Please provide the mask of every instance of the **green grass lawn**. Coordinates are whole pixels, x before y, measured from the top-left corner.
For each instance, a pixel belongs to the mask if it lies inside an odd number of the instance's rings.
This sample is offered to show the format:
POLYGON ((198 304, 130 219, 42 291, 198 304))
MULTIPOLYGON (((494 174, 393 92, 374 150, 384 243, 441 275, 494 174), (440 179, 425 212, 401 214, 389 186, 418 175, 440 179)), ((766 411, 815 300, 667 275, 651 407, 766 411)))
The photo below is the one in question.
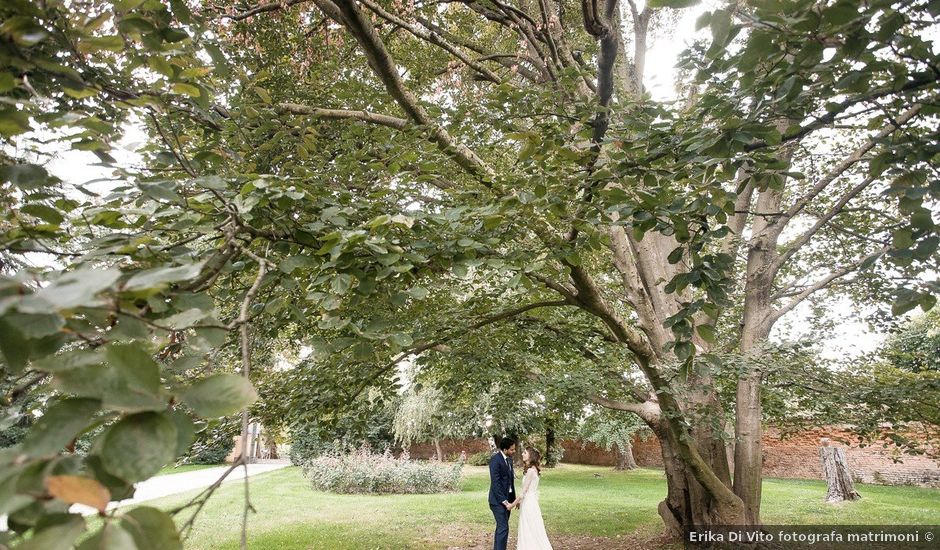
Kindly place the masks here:
POLYGON ((184 464, 186 465, 174 466, 167 466, 160 470, 157 475, 173 474, 218 467, 223 465, 215 465, 193 464, 184 464))
MULTIPOLYGON (((251 478, 250 495, 257 513, 249 517, 249 547, 278 550, 440 548, 486 543, 494 525, 486 500, 488 477, 484 467, 467 467, 461 492, 435 495, 337 495, 312 490, 297 468, 288 468, 251 478)), ((666 491, 663 472, 647 468, 623 473, 607 468, 573 465, 564 465, 544 472, 541 485, 541 505, 550 537, 566 547, 582 546, 570 541, 600 537, 634 541, 626 546, 653 547, 662 526, 655 507, 666 491)), ((769 479, 764 481, 763 522, 770 524, 832 523, 839 524, 935 524, 940 516, 940 490, 862 485, 857 487, 863 498, 860 502, 831 505, 824 504, 825 484, 818 481, 769 479)), ((244 484, 235 482, 223 486, 210 500, 197 521, 186 547, 196 550, 238 549, 244 490, 244 484)), ((186 502, 193 494, 169 497, 146 504, 166 508, 186 502)), ((511 528, 514 533, 518 514, 513 514, 511 528)), ((618 546, 600 542, 597 548, 618 546)))

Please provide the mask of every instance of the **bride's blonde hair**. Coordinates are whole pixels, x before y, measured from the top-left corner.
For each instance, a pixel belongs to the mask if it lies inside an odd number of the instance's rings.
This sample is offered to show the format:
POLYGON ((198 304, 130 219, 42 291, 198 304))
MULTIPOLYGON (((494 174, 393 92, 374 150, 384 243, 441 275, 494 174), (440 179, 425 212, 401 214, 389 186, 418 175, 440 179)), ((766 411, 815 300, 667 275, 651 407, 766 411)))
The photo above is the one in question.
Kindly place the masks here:
POLYGON ((526 451, 528 454, 529 458, 524 467, 523 474, 527 471, 529 467, 535 467, 536 470, 539 476, 540 474, 540 463, 541 455, 539 451, 531 447, 527 447, 526 451))

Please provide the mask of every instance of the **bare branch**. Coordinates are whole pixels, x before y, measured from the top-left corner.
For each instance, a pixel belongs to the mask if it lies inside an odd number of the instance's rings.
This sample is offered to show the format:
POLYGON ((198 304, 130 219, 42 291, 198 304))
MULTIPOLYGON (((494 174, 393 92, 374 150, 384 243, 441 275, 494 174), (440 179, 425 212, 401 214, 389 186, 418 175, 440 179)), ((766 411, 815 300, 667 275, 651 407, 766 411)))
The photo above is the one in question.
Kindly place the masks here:
POLYGON ((818 181, 816 185, 806 194, 798 199, 788 210, 783 218, 782 223, 785 224, 795 216, 811 201, 823 191, 836 179, 857 162, 880 141, 892 133, 902 124, 913 118, 921 110, 921 105, 917 104, 905 112, 894 121, 888 124, 849 155, 841 162, 818 181))
POLYGON ((794 296, 794 298, 781 308, 774 311, 771 315, 771 319, 775 321, 793 309, 811 295, 825 288, 834 281, 857 270, 865 263, 884 255, 891 248, 886 246, 863 257, 858 260, 847 265, 842 268, 832 272, 816 282, 806 287, 794 296))
MULTIPOLYGON (((248 323, 250 308, 255 297, 260 289, 263 279, 266 273, 268 262, 247 250, 243 250, 246 254, 253 257, 259 264, 257 275, 251 287, 246 293, 241 305, 239 316, 237 320, 240 330, 240 336, 242 375, 247 381, 249 379, 251 362, 251 348, 249 338, 249 328, 248 323)), ((241 448, 239 459, 242 463, 247 464, 246 458, 248 427, 249 422, 248 407, 245 407, 242 412, 242 422, 240 438, 241 448)), ((247 479, 247 467, 245 474, 247 479)))
POLYGON ((847 192, 822 216, 816 222, 816 223, 791 243, 787 244, 784 251, 777 259, 772 269, 777 271, 806 244, 811 240, 814 235, 834 217, 843 212, 843 208, 849 201, 860 193, 872 183, 877 178, 869 176, 859 183, 847 192))

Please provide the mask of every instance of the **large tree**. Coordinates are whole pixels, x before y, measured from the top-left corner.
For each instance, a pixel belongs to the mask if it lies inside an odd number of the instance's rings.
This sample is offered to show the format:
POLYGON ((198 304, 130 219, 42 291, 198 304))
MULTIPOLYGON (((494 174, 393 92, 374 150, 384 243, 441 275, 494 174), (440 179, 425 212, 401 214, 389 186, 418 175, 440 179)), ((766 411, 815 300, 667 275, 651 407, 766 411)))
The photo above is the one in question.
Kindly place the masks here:
MULTIPOLYGON (((5 373, 18 379, 9 400, 47 380, 67 399, 50 411, 76 420, 51 435, 43 429, 2 459, 16 465, 0 482, 24 485, 27 469, 50 465, 96 479, 118 492, 174 457, 159 449, 132 471, 120 465, 137 434, 156 434, 166 442, 185 432, 181 401, 207 417, 227 413, 251 400, 250 389, 223 378, 192 382, 220 369, 250 371, 253 343, 302 339, 325 358, 293 387, 307 406, 333 411, 371 386, 390 386, 400 361, 416 356, 455 374, 468 366, 447 356, 487 357, 494 365, 599 405, 638 414, 661 441, 669 491, 659 510, 667 526, 760 523, 762 351, 778 321, 805 304, 843 295, 894 306, 894 313, 933 306, 936 284, 919 274, 936 265, 938 57, 922 31, 937 21, 937 1, 736 1, 701 15, 698 25, 711 31, 681 56, 680 100, 657 103, 646 91, 650 29, 669 37, 663 18, 690 1, 600 2, 467 0, 409 5, 371 0, 295 0, 267 3, 123 1, 112 2, 9 2, 2 9, 3 179, 3 300, 0 314, 5 373), (99 197, 84 187, 65 186, 39 165, 44 144, 53 138, 115 164, 108 151, 127 120, 141 120, 149 135, 138 164, 115 171, 116 186, 99 197), (106 423, 103 445, 84 463, 58 454, 79 432, 106 423), (748 358, 734 374, 734 402, 724 404, 713 372, 725 352, 748 358), (733 425, 733 461, 726 454, 725 420, 733 425), (219 406, 217 384, 241 396, 219 406), (34 252, 56 259, 39 268, 27 264, 34 252)), ((77 536, 78 521, 51 525, 36 518, 61 511, 43 490, 43 474, 28 478, 36 491, 4 499, 19 532, 77 536)), ((134 530, 131 520, 107 528, 134 530)))
MULTIPOLYGON (((518 305, 461 325, 466 332, 541 308, 573 308, 595 319, 597 329, 627 351, 646 379, 646 390, 630 391, 636 402, 591 395, 595 403, 640 414, 661 440, 670 490, 659 511, 668 525, 759 522, 761 459, 760 361, 738 373, 733 411, 723 411, 706 362, 693 361, 721 344, 745 354, 759 354, 777 321, 805 302, 833 291, 887 301, 896 280, 906 281, 895 311, 934 304, 917 272, 932 262, 937 240, 933 218, 935 145, 936 54, 918 31, 932 20, 937 6, 928 3, 768 2, 729 6, 703 14, 698 23, 711 29, 711 41, 695 44, 682 58, 684 98, 675 103, 652 102, 644 87, 648 30, 663 10, 689 2, 651 2, 642 9, 633 3, 465 2, 400 8, 370 1, 273 4, 231 13, 233 35, 262 45, 273 24, 282 39, 276 52, 259 48, 248 56, 264 72, 258 80, 263 109, 282 118, 268 130, 279 166, 318 175, 357 197, 397 198, 389 214, 416 218, 402 247, 426 253, 417 274, 441 285, 442 291, 466 293, 448 316, 479 316, 474 296, 485 292, 518 305), (721 433, 723 412, 734 414, 734 457, 729 463, 721 433), (292 157, 291 135, 305 135, 308 161, 292 157), (284 21, 297 22, 299 36, 284 36, 284 21), (294 63, 277 63, 286 53, 294 63)), ((442 338, 437 334, 402 354, 428 353, 442 338)))

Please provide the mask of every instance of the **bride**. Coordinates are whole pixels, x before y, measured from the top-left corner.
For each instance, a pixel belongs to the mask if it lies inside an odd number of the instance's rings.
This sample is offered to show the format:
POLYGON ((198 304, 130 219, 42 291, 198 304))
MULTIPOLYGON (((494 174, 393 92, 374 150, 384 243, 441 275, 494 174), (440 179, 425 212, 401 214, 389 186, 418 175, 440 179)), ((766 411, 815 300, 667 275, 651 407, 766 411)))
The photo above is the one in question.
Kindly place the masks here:
POLYGON ((538 490, 540 474, 539 462, 541 457, 539 452, 533 448, 526 448, 523 452, 524 473, 522 490, 513 505, 520 507, 520 518, 518 527, 517 550, 553 550, 547 536, 539 504, 539 495, 538 490))

